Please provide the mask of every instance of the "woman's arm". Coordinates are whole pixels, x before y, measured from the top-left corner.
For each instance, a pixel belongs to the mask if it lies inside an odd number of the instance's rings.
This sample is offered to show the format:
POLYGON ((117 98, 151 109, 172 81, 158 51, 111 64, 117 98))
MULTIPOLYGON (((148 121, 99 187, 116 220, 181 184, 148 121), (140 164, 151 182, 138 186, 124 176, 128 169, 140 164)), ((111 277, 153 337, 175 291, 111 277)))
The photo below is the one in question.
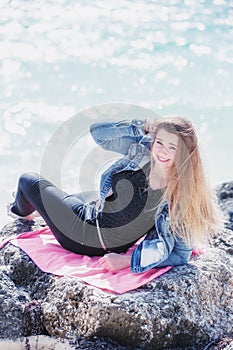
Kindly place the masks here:
POLYGON ((183 240, 179 237, 175 239, 172 231, 167 231, 166 234, 153 237, 153 229, 152 234, 148 234, 144 240, 136 247, 132 253, 131 260, 131 272, 138 273, 144 272, 150 269, 157 267, 176 266, 185 264, 189 261, 193 248, 194 247, 187 247, 183 240))
POLYGON ((156 245, 154 241, 151 246, 148 250, 144 248, 143 254, 146 254, 146 258, 147 262, 142 263, 142 250, 140 250, 140 254, 137 258, 136 256, 138 252, 136 248, 133 253, 133 257, 130 255, 125 255, 114 253, 110 253, 106 254, 99 260, 102 266, 109 271, 116 272, 123 269, 131 266, 131 271, 135 273, 139 273, 147 271, 149 269, 157 267, 161 267, 182 265, 188 263, 193 249, 186 247, 182 249, 176 249, 171 252, 167 259, 163 259, 162 255, 162 251, 158 248, 158 240, 156 245), (139 258, 138 262, 135 261, 139 258))
POLYGON ((131 122, 125 120, 117 122, 106 122, 93 124, 90 128, 90 132, 95 142, 103 148, 107 150, 117 152, 126 155, 128 151, 130 144, 134 142, 139 142, 145 134, 144 133, 144 128, 145 120, 135 119, 131 122))
POLYGON ((110 253, 106 254, 99 260, 102 266, 106 269, 110 271, 115 272, 123 269, 127 267, 130 267, 131 256, 129 255, 125 255, 114 253, 110 253))

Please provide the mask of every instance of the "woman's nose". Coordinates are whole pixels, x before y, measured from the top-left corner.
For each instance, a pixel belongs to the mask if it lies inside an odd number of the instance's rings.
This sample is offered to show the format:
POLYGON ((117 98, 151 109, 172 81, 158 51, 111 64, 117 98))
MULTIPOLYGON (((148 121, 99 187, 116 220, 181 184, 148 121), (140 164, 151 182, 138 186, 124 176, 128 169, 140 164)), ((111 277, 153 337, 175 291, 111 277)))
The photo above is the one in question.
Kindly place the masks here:
POLYGON ((160 151, 162 154, 166 154, 166 156, 169 152, 167 148, 165 147, 167 146, 161 145, 160 150, 160 151))

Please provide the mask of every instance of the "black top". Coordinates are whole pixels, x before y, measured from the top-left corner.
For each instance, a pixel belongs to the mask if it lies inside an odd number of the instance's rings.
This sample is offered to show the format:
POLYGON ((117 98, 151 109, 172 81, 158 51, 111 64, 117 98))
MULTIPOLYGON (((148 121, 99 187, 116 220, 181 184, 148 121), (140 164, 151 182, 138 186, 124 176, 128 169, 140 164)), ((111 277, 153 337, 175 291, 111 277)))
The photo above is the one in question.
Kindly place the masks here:
POLYGON ((141 170, 135 171, 124 171, 114 175, 112 181, 112 194, 106 198, 103 210, 99 215, 99 222, 102 236, 106 246, 111 250, 117 252, 123 252, 122 246, 125 246, 125 251, 135 242, 152 228, 155 223, 155 213, 162 197, 163 189, 153 190, 149 187, 148 179, 150 170, 150 163, 147 163, 141 170))

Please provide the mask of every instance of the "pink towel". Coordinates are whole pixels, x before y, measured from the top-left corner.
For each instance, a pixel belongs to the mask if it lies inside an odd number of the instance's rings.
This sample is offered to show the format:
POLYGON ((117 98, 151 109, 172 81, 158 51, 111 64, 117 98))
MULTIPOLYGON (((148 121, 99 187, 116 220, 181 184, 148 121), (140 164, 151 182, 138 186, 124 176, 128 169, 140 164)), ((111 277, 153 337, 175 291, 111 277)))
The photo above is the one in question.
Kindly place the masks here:
MULTIPOLYGON (((99 257, 91 257, 75 254, 63 248, 56 240, 48 227, 40 230, 30 232, 26 232, 12 238, 7 239, 0 244, 0 249, 7 243, 9 242, 22 249, 34 262, 42 271, 60 276, 67 276, 76 278, 88 284, 109 292, 121 294, 137 288, 145 284, 170 270, 172 267, 170 266, 163 268, 152 269, 143 273, 135 274, 130 272, 130 268, 126 268, 114 273, 106 270, 102 266, 99 262, 99 257)), ((133 247, 128 250, 126 254, 131 254, 133 247)))

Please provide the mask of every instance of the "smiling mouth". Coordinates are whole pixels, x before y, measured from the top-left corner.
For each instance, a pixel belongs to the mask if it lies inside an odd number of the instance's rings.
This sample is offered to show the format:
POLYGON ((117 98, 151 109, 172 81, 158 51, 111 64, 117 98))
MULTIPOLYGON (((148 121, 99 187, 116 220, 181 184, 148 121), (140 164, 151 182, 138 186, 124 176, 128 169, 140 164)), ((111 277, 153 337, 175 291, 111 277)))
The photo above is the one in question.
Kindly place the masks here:
POLYGON ((160 162, 165 163, 169 161, 169 159, 165 159, 161 157, 157 156, 157 158, 159 161, 160 162))

